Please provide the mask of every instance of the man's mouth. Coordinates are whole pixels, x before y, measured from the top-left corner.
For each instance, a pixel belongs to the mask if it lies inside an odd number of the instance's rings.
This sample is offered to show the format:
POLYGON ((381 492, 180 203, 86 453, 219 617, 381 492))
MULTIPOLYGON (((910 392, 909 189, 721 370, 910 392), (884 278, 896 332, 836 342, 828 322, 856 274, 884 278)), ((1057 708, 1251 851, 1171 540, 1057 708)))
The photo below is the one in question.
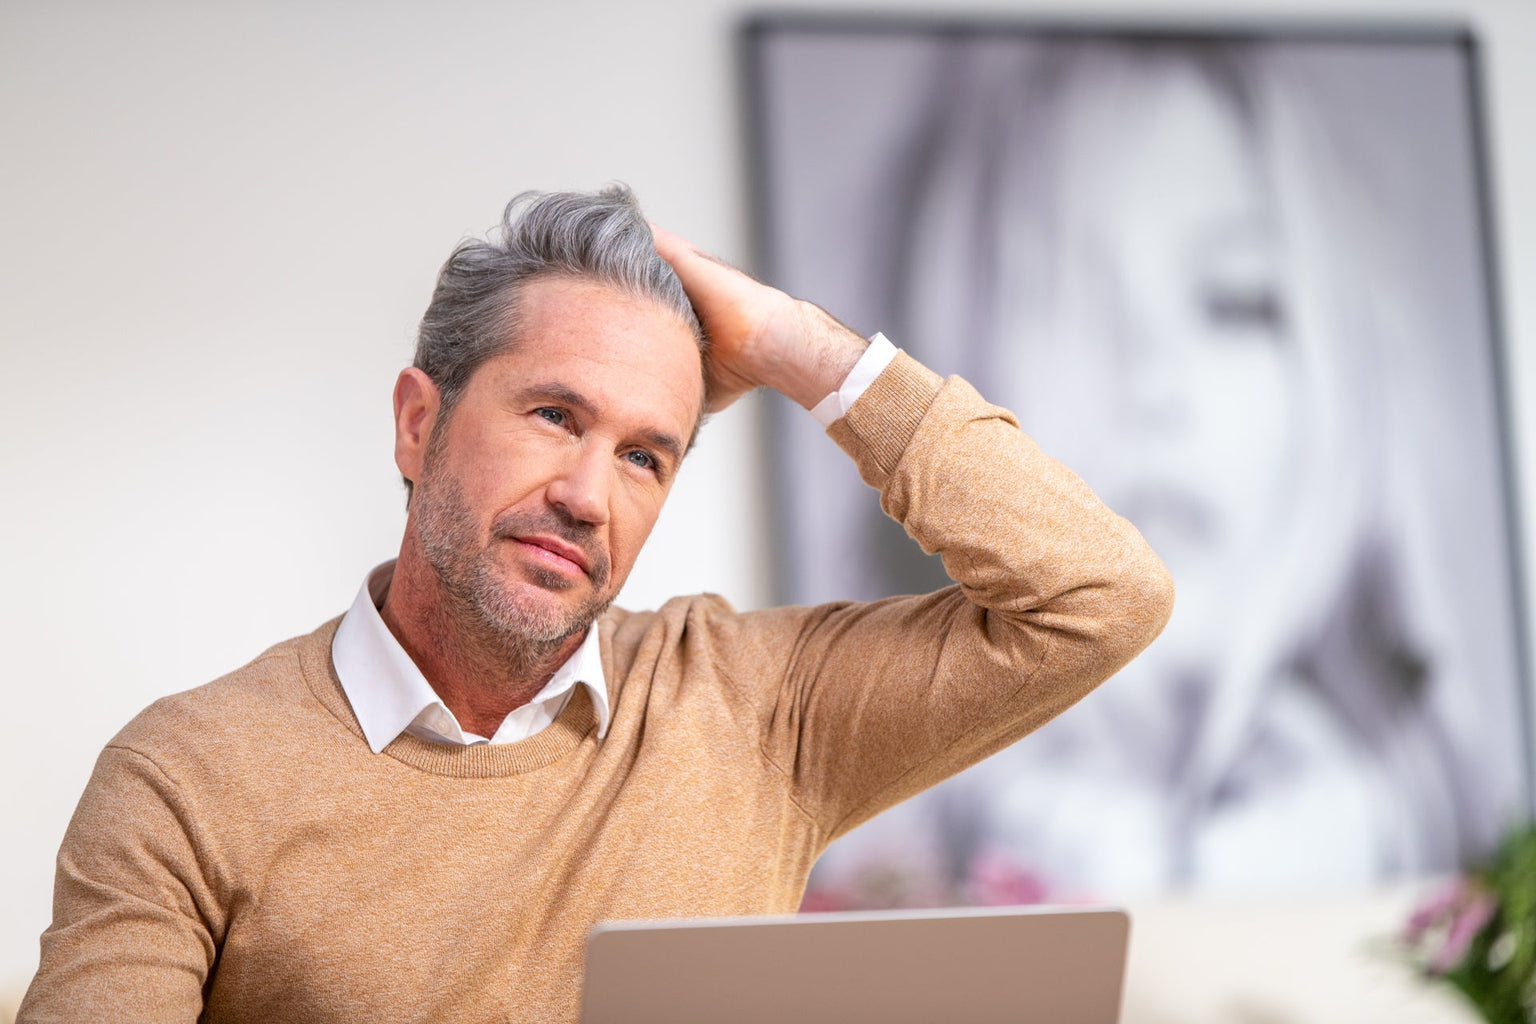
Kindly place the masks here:
POLYGON ((518 510, 503 514, 492 526, 492 534, 496 539, 516 544, 523 557, 549 571, 551 581, 558 578, 569 581, 582 576, 599 588, 606 586, 610 575, 610 560, 594 530, 559 521, 553 513, 541 514, 518 510))
POLYGON ((559 538, 546 535, 537 534, 533 535, 516 536, 512 539, 530 549, 533 556, 557 568, 571 567, 585 575, 590 573, 590 562, 586 554, 582 549, 559 538))

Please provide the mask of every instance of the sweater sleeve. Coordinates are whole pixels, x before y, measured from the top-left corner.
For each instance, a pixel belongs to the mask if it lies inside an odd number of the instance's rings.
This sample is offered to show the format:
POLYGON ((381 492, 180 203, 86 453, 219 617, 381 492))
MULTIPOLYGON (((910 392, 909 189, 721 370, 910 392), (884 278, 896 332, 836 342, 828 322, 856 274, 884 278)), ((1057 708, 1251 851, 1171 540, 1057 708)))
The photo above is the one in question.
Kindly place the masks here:
POLYGON ((988 404, 964 380, 942 379, 901 353, 828 433, 854 460, 864 481, 880 491, 882 506, 928 554, 937 552, 955 585, 925 596, 748 613, 741 624, 752 662, 723 668, 758 696, 764 754, 786 775, 799 806, 815 818, 828 841, 884 809, 994 753, 1064 710, 1124 665, 1159 633, 1172 610, 1172 581, 1133 526, 1104 506, 1081 480, 1041 452, 1008 411, 988 404))
POLYGON ((189 832, 192 820, 169 778, 146 756, 121 746, 108 746, 100 757, 63 840, 57 862, 52 923, 42 936, 40 967, 19 1010, 18 1024, 53 1022, 194 1022, 203 1010, 203 987, 215 960, 213 901, 189 832))

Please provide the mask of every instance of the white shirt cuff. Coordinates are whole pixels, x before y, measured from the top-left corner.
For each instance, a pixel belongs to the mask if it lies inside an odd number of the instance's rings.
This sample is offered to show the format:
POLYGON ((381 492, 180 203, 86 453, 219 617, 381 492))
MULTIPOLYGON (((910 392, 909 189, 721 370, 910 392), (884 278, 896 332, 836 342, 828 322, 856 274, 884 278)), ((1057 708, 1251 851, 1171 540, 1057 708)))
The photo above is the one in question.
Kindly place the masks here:
POLYGON ((825 428, 844 415, 895 357, 898 349, 880 333, 876 333, 870 340, 869 346, 854 365, 837 391, 828 395, 810 410, 812 416, 825 428))

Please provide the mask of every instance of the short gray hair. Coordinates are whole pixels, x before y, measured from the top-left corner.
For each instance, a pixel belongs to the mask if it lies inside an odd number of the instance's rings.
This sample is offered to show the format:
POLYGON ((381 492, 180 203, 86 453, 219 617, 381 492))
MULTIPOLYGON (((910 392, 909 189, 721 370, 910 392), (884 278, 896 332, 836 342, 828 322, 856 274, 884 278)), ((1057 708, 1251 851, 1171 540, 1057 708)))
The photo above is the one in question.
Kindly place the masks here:
POLYGON ((672 267, 657 253, 649 226, 632 191, 617 183, 595 192, 522 192, 507 204, 501 223, 488 240, 468 239, 456 248, 439 273, 432 299, 421 321, 414 363, 439 387, 443 409, 451 408, 478 365, 516 342, 519 326, 518 295, 521 284, 543 277, 573 277, 591 279, 653 301, 677 314, 693 333, 702 353, 705 347, 703 330, 672 267))
POLYGON ((704 332, 676 274, 655 249, 652 233, 635 197, 627 186, 614 184, 597 191, 521 192, 507 204, 500 224, 486 240, 468 239, 460 243, 440 270, 431 301, 421 321, 413 364, 437 385, 441 398, 437 422, 443 424, 475 370, 485 361, 517 343, 520 328, 519 289, 532 280, 553 277, 583 278, 606 284, 669 309, 691 330, 702 354, 707 349, 704 332))

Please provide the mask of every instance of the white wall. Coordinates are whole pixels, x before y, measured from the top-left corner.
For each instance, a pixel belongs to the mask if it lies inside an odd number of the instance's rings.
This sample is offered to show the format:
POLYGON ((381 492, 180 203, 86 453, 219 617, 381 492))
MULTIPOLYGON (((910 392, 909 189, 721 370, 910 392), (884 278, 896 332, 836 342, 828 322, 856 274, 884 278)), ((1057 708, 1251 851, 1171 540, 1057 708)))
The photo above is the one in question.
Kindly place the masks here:
MULTIPOLYGON (((159 695, 199 684, 343 610, 366 570, 398 546, 403 495, 390 458, 389 392, 440 262, 460 236, 485 230, 512 192, 525 187, 593 187, 616 177, 633 185, 653 217, 738 262, 749 254, 732 35, 740 0, 628 3, 459 0, 429 3, 101 3, 0 0, 0 410, 13 441, 0 448, 0 636, 6 741, 0 745, 0 997, 29 978, 48 916, 53 853, 99 748, 130 716, 159 695)), ((767 527, 758 411, 752 405, 720 415, 701 441, 623 598, 642 606, 676 593, 709 588, 747 607, 766 601, 767 527)), ((1515 396, 1536 395, 1536 133, 1525 130, 1536 87, 1536 6, 1517 0, 1433 4, 1352 1, 1354 14, 1463 14, 1482 30, 1490 65, 1500 233, 1515 396)), ((1153 15, 1152 5, 1122 2, 1085 8, 970 2, 966 10, 1153 15)), ((1518 423, 1527 509, 1536 510, 1536 417, 1518 423)), ((1297 5, 1228 1, 1207 11, 1296 17, 1297 5)), ((1338 14, 1339 3, 1315 3, 1307 10, 1338 14)))

